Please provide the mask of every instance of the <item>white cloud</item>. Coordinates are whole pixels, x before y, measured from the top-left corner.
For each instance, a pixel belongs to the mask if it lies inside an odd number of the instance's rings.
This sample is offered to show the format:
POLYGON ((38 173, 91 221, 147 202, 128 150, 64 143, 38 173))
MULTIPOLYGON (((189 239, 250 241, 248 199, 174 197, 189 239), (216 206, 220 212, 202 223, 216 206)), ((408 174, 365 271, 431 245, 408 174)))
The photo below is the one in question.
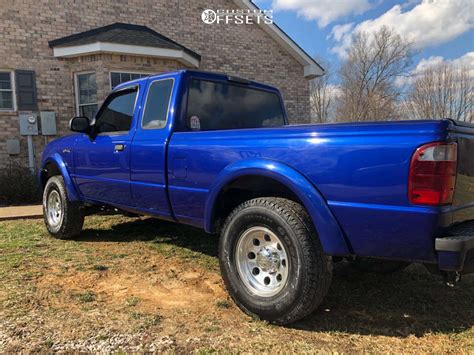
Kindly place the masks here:
POLYGON ((349 31, 351 31, 354 26, 354 23, 347 23, 349 24, 338 25, 334 26, 331 32, 331 36, 338 42, 343 41, 349 31))
POLYGON ((424 71, 432 67, 438 66, 439 65, 445 62, 445 61, 444 57, 440 56, 429 56, 431 57, 421 59, 414 70, 413 69, 412 73, 419 73, 424 71))
POLYGON ((456 67, 459 68, 463 67, 467 68, 470 72, 471 76, 474 77, 474 51, 471 51, 458 58, 450 59, 446 59, 441 56, 432 56, 428 58, 420 60, 420 61, 412 72, 412 74, 418 74, 430 68, 443 64, 451 64, 456 67))
POLYGON ((392 28, 413 43, 415 48, 419 49, 431 46, 435 46, 450 41, 474 27, 474 0, 423 0, 422 2, 409 10, 403 12, 405 5, 398 5, 394 6, 378 18, 364 21, 353 28, 343 27, 347 25, 335 26, 332 31, 331 36, 337 44, 331 50, 343 58, 350 44, 350 39, 353 32, 372 32, 377 30, 384 26, 392 28), (345 33, 340 33, 343 28, 345 33))
POLYGON ((338 45, 330 49, 333 53, 337 54, 341 58, 345 58, 347 55, 347 51, 351 43, 352 39, 352 34, 354 27, 353 22, 348 24, 340 25, 333 26, 331 33, 328 37, 328 39, 333 38, 338 44, 338 45))
POLYGON ((325 27, 330 23, 342 17, 353 14, 360 15, 372 7, 372 5, 369 0, 273 0, 272 6, 276 10, 288 10, 296 12, 298 15, 310 20, 316 20, 319 27, 325 27))
POLYGON ((441 56, 430 56, 430 57, 421 59, 417 65, 410 73, 409 77, 399 77, 397 80, 397 85, 402 86, 411 83, 414 78, 418 75, 431 68, 444 64, 448 64, 452 65, 457 68, 468 68, 470 77, 474 79, 474 51, 471 51, 458 58, 450 59, 446 59, 441 56))

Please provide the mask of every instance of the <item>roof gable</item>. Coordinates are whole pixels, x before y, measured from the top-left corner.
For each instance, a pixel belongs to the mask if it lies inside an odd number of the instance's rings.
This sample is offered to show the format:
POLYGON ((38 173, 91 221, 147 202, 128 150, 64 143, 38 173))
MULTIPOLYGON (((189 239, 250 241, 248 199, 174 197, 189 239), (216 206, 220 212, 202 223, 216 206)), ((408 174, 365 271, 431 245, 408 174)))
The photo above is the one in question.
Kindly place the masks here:
POLYGON ((201 59, 200 55, 163 35, 145 26, 121 23, 115 23, 113 24, 74 34, 54 40, 48 42, 50 48, 53 48, 55 57, 69 57, 104 52, 124 54, 141 55, 175 59, 193 67, 198 67, 201 59))
MULTIPOLYGON (((163 35, 145 26, 122 23, 116 23, 49 41, 49 47, 53 48, 56 57, 67 57, 102 52, 108 52, 127 53, 139 55, 147 55, 166 58, 174 58, 193 67, 198 67, 201 59, 200 55, 163 35), (78 48, 77 51, 65 49, 70 47, 78 48)), ((304 67, 304 75, 308 80, 324 74, 324 69, 280 28, 275 23, 267 24, 261 21, 258 25, 304 67)), ((258 10, 257 6, 250 0, 232 0, 239 6, 252 10, 258 10)))
MULTIPOLYGON (((301 64, 304 66, 304 74, 307 79, 313 79, 324 74, 324 69, 290 37, 279 27, 275 23, 267 24, 263 22, 259 22, 257 25, 261 27, 265 32, 284 48, 301 64)), ((234 0, 232 1, 243 9, 256 10, 261 10, 250 0, 234 0)))

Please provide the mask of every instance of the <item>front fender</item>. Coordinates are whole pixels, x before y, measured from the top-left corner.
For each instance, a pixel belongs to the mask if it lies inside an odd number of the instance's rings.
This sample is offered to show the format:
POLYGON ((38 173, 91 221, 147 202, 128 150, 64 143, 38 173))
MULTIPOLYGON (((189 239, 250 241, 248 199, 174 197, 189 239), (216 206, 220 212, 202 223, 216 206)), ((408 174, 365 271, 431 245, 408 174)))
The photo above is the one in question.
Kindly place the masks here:
POLYGON ((270 160, 260 159, 251 159, 237 162, 226 167, 216 178, 210 189, 209 195, 206 201, 205 212, 205 230, 208 232, 213 232, 213 225, 212 221, 214 212, 214 206, 219 194, 226 185, 240 177, 252 175, 256 175, 271 178, 287 186, 301 201, 308 212, 318 233, 323 249, 327 254, 334 255, 346 255, 350 254, 350 249, 343 233, 340 227, 325 201, 317 189, 302 175, 297 171, 287 165, 270 160))
POLYGON ((79 201, 79 195, 73 182, 68 171, 66 164, 63 159, 59 153, 55 153, 46 159, 43 164, 42 169, 44 169, 47 165, 52 163, 57 167, 61 174, 63 178, 66 188, 69 201, 79 201))

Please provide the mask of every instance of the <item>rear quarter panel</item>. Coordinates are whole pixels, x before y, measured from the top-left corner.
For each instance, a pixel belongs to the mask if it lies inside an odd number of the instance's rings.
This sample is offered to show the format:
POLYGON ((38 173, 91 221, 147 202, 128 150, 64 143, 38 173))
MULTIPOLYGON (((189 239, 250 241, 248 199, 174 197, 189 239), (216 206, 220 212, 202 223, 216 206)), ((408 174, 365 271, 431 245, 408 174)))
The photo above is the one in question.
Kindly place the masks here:
POLYGON ((272 129, 258 129, 173 133, 169 148, 169 191, 174 213, 181 221, 197 225, 203 224, 205 202, 216 176, 230 164, 247 159, 269 159, 288 165, 303 175, 317 188, 336 217, 350 244, 351 252, 359 255, 429 261, 434 261, 433 235, 437 225, 440 212, 438 208, 413 206, 409 204, 407 197, 408 170, 411 157, 416 148, 425 143, 447 139, 446 127, 449 121, 409 121, 396 123, 311 125, 290 126, 272 129))

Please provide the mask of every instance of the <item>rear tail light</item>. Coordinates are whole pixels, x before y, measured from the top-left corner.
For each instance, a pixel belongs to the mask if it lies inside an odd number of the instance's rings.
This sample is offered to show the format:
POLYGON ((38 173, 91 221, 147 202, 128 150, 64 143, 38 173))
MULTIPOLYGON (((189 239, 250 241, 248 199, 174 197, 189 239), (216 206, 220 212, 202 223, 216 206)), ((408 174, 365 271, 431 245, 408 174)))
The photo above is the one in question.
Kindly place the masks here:
POLYGON ((457 161, 457 143, 436 142, 424 145, 418 148, 412 157, 409 176, 409 199, 412 204, 423 205, 434 205, 438 206, 452 203, 456 177, 457 161))

